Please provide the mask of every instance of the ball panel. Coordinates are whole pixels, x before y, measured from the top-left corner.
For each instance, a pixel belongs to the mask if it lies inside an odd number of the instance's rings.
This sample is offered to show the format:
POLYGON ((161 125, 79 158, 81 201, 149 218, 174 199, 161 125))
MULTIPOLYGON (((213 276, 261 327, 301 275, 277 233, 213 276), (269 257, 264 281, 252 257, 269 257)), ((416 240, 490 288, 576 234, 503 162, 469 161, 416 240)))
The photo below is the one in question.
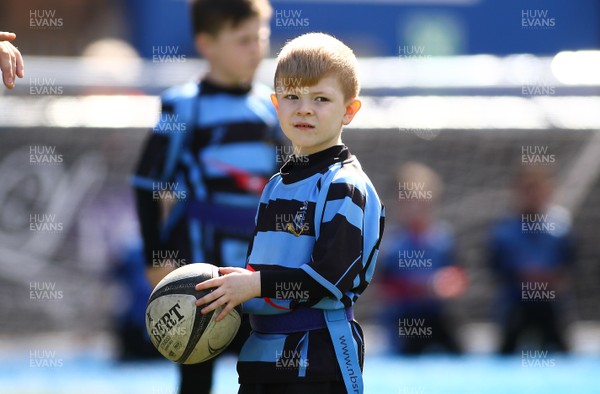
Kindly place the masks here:
POLYGON ((165 295, 150 302, 146 311, 146 326, 152 342, 159 351, 164 356, 174 361, 181 356, 187 346, 189 336, 193 329, 194 321, 194 314, 197 308, 195 305, 196 296, 177 294, 172 294, 170 295, 165 295))
POLYGON ((221 353, 233 340, 241 323, 242 308, 238 306, 221 321, 217 323, 215 319, 221 311, 222 307, 213 312, 204 315, 200 312, 203 307, 196 307, 195 303, 197 299, 212 291, 213 289, 198 292, 194 288, 196 284, 220 275, 217 267, 210 264, 195 263, 177 269, 170 273, 161 280, 153 291, 148 302, 146 313, 146 326, 152 342, 162 355, 172 361, 185 364, 193 364, 205 361, 221 353))
POLYGON ((174 293, 200 296, 201 293, 194 289, 195 285, 209 279, 219 276, 218 268, 212 265, 203 263, 196 263, 181 267, 171 272, 160 281, 152 292, 149 301, 150 302, 161 295, 174 293))
MULTIPOLYGON (((181 356, 174 360, 179 363, 189 363, 191 362, 187 362, 194 349, 198 347, 198 343, 210 325, 211 320, 212 320, 216 317, 214 311, 204 315, 201 312, 202 307, 196 307, 194 323, 191 331, 189 337, 187 344, 181 356)), ((199 360, 192 363, 200 362, 205 360, 199 360)))
POLYGON ((201 337, 188 358, 184 363, 187 364, 193 364, 206 361, 220 354, 233 340, 241 324, 241 315, 237 308, 228 313, 223 320, 216 322, 216 318, 223 308, 219 307, 213 313, 204 334, 201 337))
POLYGON ((163 283, 170 282, 189 277, 205 275, 207 276, 204 280, 219 276, 217 267, 211 264, 201 263, 194 263, 192 264, 185 265, 174 270, 168 274, 157 284, 157 288, 160 288, 163 283))

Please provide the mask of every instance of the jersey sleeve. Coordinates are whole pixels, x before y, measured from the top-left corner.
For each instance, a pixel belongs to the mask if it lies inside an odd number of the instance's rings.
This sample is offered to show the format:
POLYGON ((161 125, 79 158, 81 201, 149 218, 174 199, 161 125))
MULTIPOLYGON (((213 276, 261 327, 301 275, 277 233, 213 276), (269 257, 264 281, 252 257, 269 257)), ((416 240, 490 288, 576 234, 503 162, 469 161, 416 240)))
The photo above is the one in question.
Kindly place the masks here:
POLYGON ((154 182, 161 181, 169 181, 163 178, 167 175, 165 171, 168 159, 169 147, 171 143, 168 133, 160 132, 165 129, 165 122, 172 118, 167 115, 174 113, 174 106, 169 102, 163 101, 161 105, 161 115, 157 125, 151 130, 151 134, 147 138, 140 157, 134 174, 132 178, 132 184, 136 189, 152 190, 154 182))
MULTIPOLYGON (((301 267, 305 272, 329 292, 334 298, 339 300, 349 290, 360 285, 356 281, 363 270, 363 231, 365 223, 365 217, 366 195, 355 185, 347 181, 338 181, 330 184, 323 210, 321 222, 317 224, 320 228, 319 235, 316 240, 312 256, 312 261, 301 267)), ((375 220, 379 224, 379 216, 375 220)))
POLYGON ((306 306, 314 305, 327 296, 339 300, 349 291, 354 288, 360 288, 365 286, 363 258, 363 228, 366 223, 376 226, 372 229, 379 232, 380 216, 372 218, 372 223, 365 219, 366 196, 353 183, 341 182, 332 183, 329 187, 323 208, 323 213, 320 223, 315 224, 319 229, 319 235, 315 242, 311 260, 299 268, 280 268, 276 270, 261 270, 261 296, 266 297, 277 298, 277 283, 292 283, 301 284, 299 291, 308 295, 308 299, 301 300, 302 304, 306 306))
POLYGON ((562 244, 561 253, 563 266, 569 268, 573 268, 577 259, 577 251, 576 249, 573 235, 571 233, 567 233, 564 237, 562 244))
MULTIPOLYGON (((163 129, 161 125, 165 118, 161 114, 161 118, 146 140, 134 174, 131 179, 131 183, 135 190, 136 208, 143 244, 145 265, 151 266, 153 250, 160 248, 160 234, 162 226, 161 219, 161 207, 159 202, 153 198, 154 183, 162 181, 165 173, 164 169, 170 141, 167 135, 157 131, 163 129)), ((173 113, 173 106, 169 103, 162 102, 162 113, 173 113)))

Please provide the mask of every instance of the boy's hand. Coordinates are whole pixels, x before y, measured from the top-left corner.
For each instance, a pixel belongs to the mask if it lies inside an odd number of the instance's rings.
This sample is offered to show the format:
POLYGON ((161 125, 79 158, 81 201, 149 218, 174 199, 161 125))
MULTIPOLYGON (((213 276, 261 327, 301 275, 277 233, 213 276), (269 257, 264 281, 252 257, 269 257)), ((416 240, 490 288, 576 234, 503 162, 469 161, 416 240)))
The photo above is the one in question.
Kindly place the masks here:
POLYGON ((15 77, 24 78, 24 64, 22 56, 18 49, 9 42, 15 39, 16 35, 14 33, 0 32, 0 67, 3 77, 3 82, 8 89, 12 89, 14 86, 15 77))
POLYGON ((260 296, 260 273, 250 271, 245 269, 232 267, 222 267, 218 270, 223 276, 205 281, 195 286, 195 290, 200 291, 215 288, 212 292, 197 300, 195 305, 199 306, 209 304, 200 311, 205 314, 215 310, 221 306, 225 306, 215 321, 220 321, 236 306, 250 299, 260 296))

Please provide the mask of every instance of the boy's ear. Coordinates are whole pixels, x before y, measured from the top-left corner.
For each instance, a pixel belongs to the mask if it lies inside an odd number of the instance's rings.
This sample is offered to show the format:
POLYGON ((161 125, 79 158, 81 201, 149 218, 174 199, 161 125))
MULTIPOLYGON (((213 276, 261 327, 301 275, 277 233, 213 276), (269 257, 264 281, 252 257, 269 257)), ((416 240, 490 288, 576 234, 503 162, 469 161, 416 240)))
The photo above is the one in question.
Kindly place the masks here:
POLYGON ((208 58, 210 56, 212 44, 213 37, 207 33, 198 33, 195 37, 195 45, 197 52, 201 54, 204 58, 208 58))
POLYGON ((277 97, 275 93, 272 93, 270 96, 272 102, 277 112, 279 111, 278 101, 277 97))
POLYGON ((361 101, 355 98, 350 101, 346 106, 346 113, 344 114, 343 121, 342 120, 343 125, 348 125, 352 120, 361 107, 361 101))

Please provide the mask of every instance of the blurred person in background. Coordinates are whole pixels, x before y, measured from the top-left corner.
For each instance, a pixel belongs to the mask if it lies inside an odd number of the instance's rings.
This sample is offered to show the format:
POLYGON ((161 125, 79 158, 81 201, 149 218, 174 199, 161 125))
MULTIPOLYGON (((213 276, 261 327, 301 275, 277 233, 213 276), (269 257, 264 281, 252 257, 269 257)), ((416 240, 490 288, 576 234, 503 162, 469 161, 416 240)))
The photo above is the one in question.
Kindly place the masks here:
POLYGON ((571 232, 569 215, 564 209, 550 206, 554 191, 553 175, 550 167, 539 165, 521 165, 513 180, 514 202, 514 213, 494 224, 492 228, 489 249, 492 269, 500 283, 500 289, 496 303, 501 327, 501 342, 499 350, 500 354, 509 354, 518 351, 523 337, 529 334, 528 346, 533 345, 539 349, 566 352, 568 348, 565 337, 561 331, 561 311, 565 297, 571 285, 571 267, 574 261, 574 247, 571 232))
POLYGON ((118 284, 119 294, 118 301, 115 307, 115 330, 118 342, 118 356, 120 361, 134 361, 142 359, 161 358, 160 354, 151 342, 146 329, 145 318, 145 311, 152 289, 144 274, 146 268, 143 250, 140 240, 125 236, 121 236, 122 243, 113 257, 113 264, 110 271, 112 282, 118 284))
POLYGON ((24 76, 24 64, 22 56, 20 52, 10 41, 13 41, 16 37, 15 33, 5 32, 0 32, 0 69, 2 73, 3 82, 8 89, 13 89, 16 77, 23 78, 24 76))
MULTIPOLYGON (((138 212, 144 247, 148 277, 153 287, 167 274, 182 265, 199 262, 211 263, 217 266, 244 267, 249 240, 254 229, 254 220, 261 192, 270 177, 277 171, 276 148, 282 138, 275 111, 270 100, 271 88, 253 82, 255 71, 268 50, 269 25, 272 9, 267 0, 196 0, 191 7, 195 43, 198 51, 208 62, 209 71, 199 82, 171 88, 161 96, 162 112, 160 120, 146 144, 134 179, 137 195, 138 212)), ((196 365, 180 365, 180 394, 209 394, 212 385, 213 359, 196 365)), ((237 336, 228 349, 238 351, 250 332, 246 315, 237 336)))
POLYGON ((385 311, 382 318, 389 333, 393 351, 409 355, 420 354, 427 351, 445 351, 456 354, 461 353, 461 349, 454 335, 454 325, 446 307, 447 300, 454 298, 463 293, 466 287, 466 276, 455 260, 455 241, 452 230, 449 224, 437 218, 437 208, 441 199, 443 184, 438 174, 424 164, 414 162, 410 162, 401 166, 398 172, 399 198, 397 224, 391 226, 383 240, 379 271, 382 295, 385 311))

